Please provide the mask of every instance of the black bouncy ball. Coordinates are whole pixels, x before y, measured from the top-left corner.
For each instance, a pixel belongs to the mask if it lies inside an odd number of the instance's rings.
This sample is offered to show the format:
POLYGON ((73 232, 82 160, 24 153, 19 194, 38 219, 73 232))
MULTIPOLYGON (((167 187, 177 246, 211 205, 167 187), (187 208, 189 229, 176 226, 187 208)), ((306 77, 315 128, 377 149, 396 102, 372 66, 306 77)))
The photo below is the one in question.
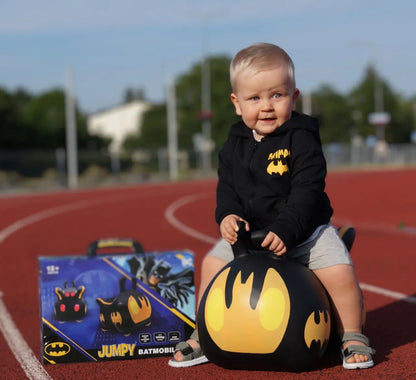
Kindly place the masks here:
POLYGON ((224 368, 293 371, 304 371, 312 368, 322 356, 328 343, 331 329, 330 306, 326 292, 317 277, 306 267, 288 258, 279 258, 269 251, 254 249, 253 240, 262 241, 264 234, 248 234, 241 225, 238 240, 233 246, 235 259, 224 267, 212 280, 202 297, 197 316, 198 333, 202 350, 210 361, 224 368))

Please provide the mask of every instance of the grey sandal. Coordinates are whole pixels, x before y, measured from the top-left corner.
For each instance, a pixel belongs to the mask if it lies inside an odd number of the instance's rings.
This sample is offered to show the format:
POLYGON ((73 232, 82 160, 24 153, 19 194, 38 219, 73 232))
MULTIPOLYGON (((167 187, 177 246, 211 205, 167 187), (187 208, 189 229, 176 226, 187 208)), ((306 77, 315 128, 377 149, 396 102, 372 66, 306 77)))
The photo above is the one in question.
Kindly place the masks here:
POLYGON ((360 345, 352 344, 345 348, 346 349, 341 348, 342 355, 343 359, 343 367, 346 369, 354 369, 369 368, 374 366, 374 363, 372 357, 375 353, 375 350, 370 347, 368 338, 364 335, 360 333, 356 332, 345 332, 342 338, 342 348, 347 341, 357 341, 361 342, 365 344, 365 346, 360 345), (347 360, 355 354, 364 355, 368 357, 368 360, 364 362, 358 362, 348 363, 347 360))
MULTIPOLYGON (((181 361, 177 361, 174 359, 169 360, 168 364, 173 367, 188 367, 197 365, 205 363, 209 361, 203 353, 201 347, 194 348, 186 342, 181 342, 176 345, 175 349, 175 353, 177 352, 181 352, 183 360, 181 361)), ((191 334, 190 339, 194 340, 199 343, 198 335, 196 330, 191 334)))

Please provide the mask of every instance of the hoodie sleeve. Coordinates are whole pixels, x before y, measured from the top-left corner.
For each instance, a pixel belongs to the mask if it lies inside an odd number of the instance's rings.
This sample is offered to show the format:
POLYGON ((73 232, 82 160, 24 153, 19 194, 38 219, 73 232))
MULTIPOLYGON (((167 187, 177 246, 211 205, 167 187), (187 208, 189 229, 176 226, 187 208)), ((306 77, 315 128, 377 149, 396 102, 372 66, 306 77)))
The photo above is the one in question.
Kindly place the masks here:
POLYGON ((215 219, 219 226, 224 217, 231 214, 235 214, 244 218, 244 214, 243 207, 234 188, 233 181, 232 159, 233 155, 233 150, 235 146, 235 142, 233 142, 233 137, 229 136, 219 154, 218 176, 217 193, 217 205, 215 213, 215 219))
POLYGON ((319 135, 316 131, 303 129, 295 129, 292 136, 290 165, 291 177, 291 190, 284 207, 279 211, 279 215, 270 226, 270 230, 277 234, 283 241, 288 249, 300 243, 310 236, 315 229, 321 224, 327 224, 332 212, 328 198, 325 192, 326 164, 321 145, 319 135))

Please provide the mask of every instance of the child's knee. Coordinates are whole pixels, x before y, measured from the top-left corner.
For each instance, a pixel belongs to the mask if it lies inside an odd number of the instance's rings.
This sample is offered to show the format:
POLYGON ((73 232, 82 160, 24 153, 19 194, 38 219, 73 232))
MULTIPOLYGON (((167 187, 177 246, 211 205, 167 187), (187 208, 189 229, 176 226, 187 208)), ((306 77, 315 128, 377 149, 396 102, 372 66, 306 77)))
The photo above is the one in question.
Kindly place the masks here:
POLYGON ((203 260, 202 263, 202 272, 211 272, 215 271, 216 274, 221 268, 227 264, 228 263, 224 260, 212 255, 206 255, 203 260))
POLYGON ((341 264, 315 270, 313 271, 315 274, 326 287, 331 284, 337 286, 354 287, 358 287, 358 283, 352 266, 347 264, 341 264))

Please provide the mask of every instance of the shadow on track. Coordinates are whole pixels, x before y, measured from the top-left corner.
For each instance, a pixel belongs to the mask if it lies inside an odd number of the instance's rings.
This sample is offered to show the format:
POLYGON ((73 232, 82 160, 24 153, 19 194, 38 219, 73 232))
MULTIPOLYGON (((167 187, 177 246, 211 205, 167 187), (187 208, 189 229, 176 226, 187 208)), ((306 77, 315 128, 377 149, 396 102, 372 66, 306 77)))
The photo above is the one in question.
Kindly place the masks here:
POLYGON ((412 343, 416 341, 416 331, 415 327, 416 315, 416 304, 403 301, 397 301, 367 313, 367 325, 366 332, 370 338, 371 344, 377 350, 376 359, 378 363, 389 360, 388 355, 396 348, 412 343))

